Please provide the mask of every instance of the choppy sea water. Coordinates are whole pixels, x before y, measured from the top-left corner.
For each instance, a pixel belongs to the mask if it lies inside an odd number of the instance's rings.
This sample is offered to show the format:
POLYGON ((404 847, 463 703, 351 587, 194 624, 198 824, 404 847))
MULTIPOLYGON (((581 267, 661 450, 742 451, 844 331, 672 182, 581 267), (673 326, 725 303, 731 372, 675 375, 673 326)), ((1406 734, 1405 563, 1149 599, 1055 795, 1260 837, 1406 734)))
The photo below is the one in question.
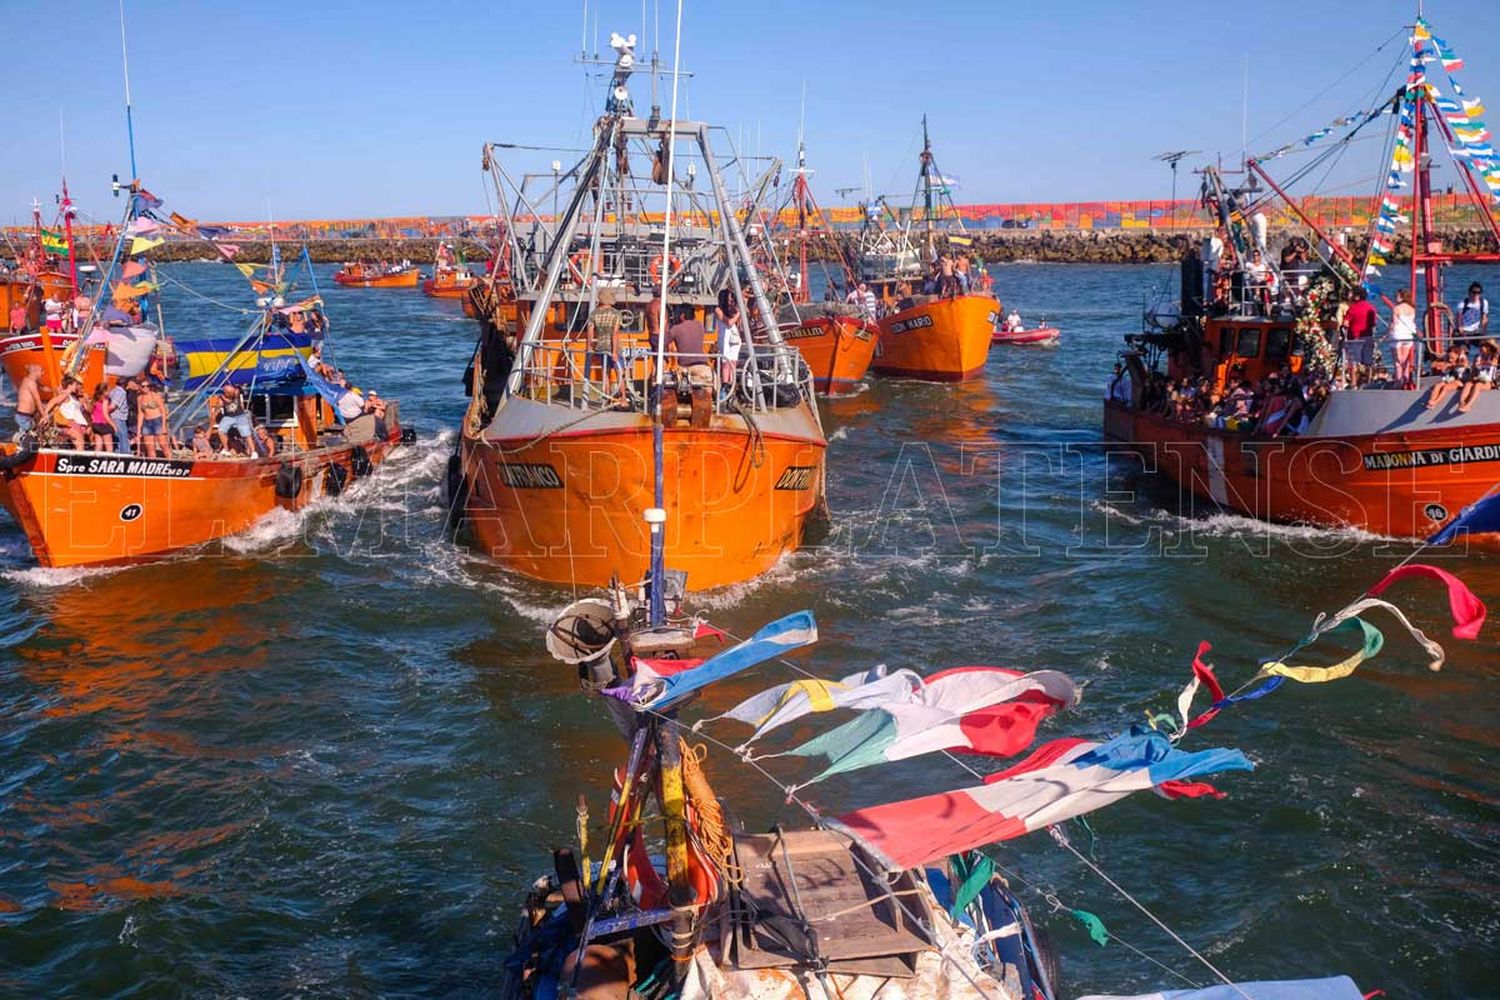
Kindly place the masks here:
MULTIPOLYGON (((108 572, 34 569, 18 529, 0 524, 0 996, 484 996, 495 990, 519 898, 555 846, 571 842, 579 790, 603 819, 610 768, 624 757, 617 736, 540 644, 543 622, 573 593, 512 578, 445 539, 440 479, 464 403, 458 382, 475 333, 456 305, 413 292, 331 288, 321 267, 341 366, 391 398, 421 438, 345 497, 269 522, 201 557, 108 572)), ((825 403, 833 529, 817 545, 790 555, 764 579, 698 600, 715 621, 740 634, 799 607, 815 611, 824 640, 799 662, 828 677, 882 662, 925 670, 970 663, 1065 670, 1088 685, 1082 706, 1045 724, 1042 736, 1106 737, 1173 706, 1200 638, 1226 681, 1241 680, 1300 636, 1318 612, 1339 608, 1409 551, 1406 546, 1349 533, 1267 526, 1186 502, 1099 447, 1099 400, 1120 335, 1137 328, 1143 290, 1168 280, 1171 268, 1013 265, 995 269, 1003 300, 1064 328, 1057 349, 995 349, 982 380, 957 386, 872 380, 860 395, 825 403)), ((1397 595, 1451 656, 1437 675, 1393 629, 1385 654, 1337 685, 1292 686, 1222 716, 1183 745, 1241 747, 1259 767, 1216 779, 1227 799, 1176 803, 1142 794, 1095 815, 1072 841, 1220 969, 1242 980, 1346 973, 1393 996, 1492 996, 1500 976, 1496 661, 1493 629, 1476 644, 1448 640, 1440 596, 1414 586, 1397 595)), ((1062 954, 1065 996, 1184 984, 1116 942, 1102 949, 1047 897, 1098 915, 1120 937, 1199 984, 1212 977, 1143 916, 1043 835, 995 851, 1062 954)), ((808 792, 828 812, 968 784, 968 773, 938 757, 836 777, 808 792)), ((212 302, 244 302, 236 271, 205 263, 172 267, 167 316, 177 330, 243 321, 212 302)), ((708 775, 752 828, 800 818, 767 781, 718 753, 708 775)), ((1444 559, 1491 603, 1500 602, 1500 569, 1493 552, 1444 559)), ((704 713, 792 674, 773 665, 710 692, 704 713)), ((788 781, 803 776, 793 764, 771 762, 788 781)))

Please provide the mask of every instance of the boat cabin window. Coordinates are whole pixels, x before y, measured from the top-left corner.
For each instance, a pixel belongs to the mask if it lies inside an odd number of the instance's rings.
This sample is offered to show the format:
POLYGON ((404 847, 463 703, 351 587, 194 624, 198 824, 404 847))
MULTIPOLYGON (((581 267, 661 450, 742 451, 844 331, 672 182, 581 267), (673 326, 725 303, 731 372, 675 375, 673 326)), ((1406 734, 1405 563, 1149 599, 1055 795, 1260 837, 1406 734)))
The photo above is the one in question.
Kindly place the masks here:
POLYGON ((265 423, 272 425, 280 425, 295 421, 295 396, 279 395, 257 395, 252 398, 250 406, 253 415, 265 423))
POLYGON ((1290 354, 1291 336, 1292 331, 1288 328, 1273 328, 1267 332, 1265 358, 1267 362, 1278 366, 1286 362, 1290 354))
POLYGON ((1239 330, 1236 348, 1236 356, 1243 358, 1254 358, 1259 356, 1260 348, 1261 330, 1257 327, 1247 327, 1239 330))

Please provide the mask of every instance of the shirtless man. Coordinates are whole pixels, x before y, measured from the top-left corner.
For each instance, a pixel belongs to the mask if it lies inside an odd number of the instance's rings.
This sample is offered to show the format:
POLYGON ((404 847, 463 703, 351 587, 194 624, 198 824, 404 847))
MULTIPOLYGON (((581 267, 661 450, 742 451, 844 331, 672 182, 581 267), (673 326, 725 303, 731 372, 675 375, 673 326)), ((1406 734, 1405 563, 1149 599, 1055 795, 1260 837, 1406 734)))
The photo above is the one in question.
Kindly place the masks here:
POLYGON ((40 365, 30 364, 25 367, 25 374, 18 388, 15 416, 19 431, 25 433, 35 426, 37 418, 43 407, 38 382, 42 369, 40 365))

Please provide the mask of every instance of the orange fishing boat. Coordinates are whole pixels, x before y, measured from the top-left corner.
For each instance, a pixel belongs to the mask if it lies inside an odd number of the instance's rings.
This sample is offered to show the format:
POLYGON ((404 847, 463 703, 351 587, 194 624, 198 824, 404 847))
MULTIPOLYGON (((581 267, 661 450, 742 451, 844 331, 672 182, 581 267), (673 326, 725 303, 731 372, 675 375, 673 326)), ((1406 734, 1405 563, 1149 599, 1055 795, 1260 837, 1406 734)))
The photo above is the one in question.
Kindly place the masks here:
POLYGON ((435 261, 433 276, 425 280, 421 286, 424 293, 431 297, 465 299, 479 280, 449 246, 439 243, 435 261))
POLYGON ((865 318, 859 307, 841 303, 818 303, 806 302, 783 309, 779 315, 783 322, 781 332, 783 339, 797 349, 812 372, 815 389, 824 395, 842 395, 855 391, 863 382, 873 359, 879 334, 879 325, 865 318))
POLYGON ((969 257, 970 238, 961 234, 962 224, 950 195, 952 180, 937 172, 924 117, 918 188, 923 199, 892 229, 886 226, 885 213, 891 211, 882 198, 878 209, 866 210, 859 250, 859 274, 881 300, 884 312, 879 321, 881 334, 872 367, 878 375, 936 381, 961 381, 978 376, 985 363, 1002 306, 990 290, 992 282, 982 267, 970 268, 969 257), (924 228, 926 259, 934 269, 925 266, 912 239, 912 229, 919 220, 924 228), (946 252, 939 258, 936 223, 955 224, 958 232, 946 234, 946 252))
MULTIPOLYGON (((594 146, 567 177, 576 179, 565 210, 532 244, 543 250, 516 254, 511 263, 522 333, 514 349, 498 325, 486 324, 466 378, 472 397, 449 478, 478 550, 511 570, 548 582, 603 585, 616 574, 640 580, 653 570, 653 539, 664 539, 664 564, 685 573, 693 589, 713 588, 752 579, 800 544, 805 524, 822 500, 825 444, 805 363, 783 340, 713 155, 708 124, 632 116, 620 97, 634 68, 629 44, 619 39, 610 101, 597 126, 594 146), (725 329, 715 316, 716 289, 728 289, 735 313, 752 318, 741 359, 730 365, 720 351, 725 329), (708 190, 685 190, 675 150, 680 138, 708 180, 708 190), (649 335, 664 311, 678 316, 665 344, 649 335), (613 340, 586 352, 596 321, 616 329, 613 340), (655 171, 630 172, 631 155, 652 159, 655 171), (623 211, 607 212, 595 199, 600 191, 623 211)), ((502 188, 501 206, 525 200, 502 188)))
MULTIPOLYGON (((398 404, 350 389, 340 374, 308 362, 321 345, 327 325, 317 296, 287 306, 281 296, 293 283, 284 280, 277 263, 268 284, 276 296, 258 298, 261 308, 247 332, 180 342, 183 382, 154 404, 161 416, 149 420, 143 395, 140 439, 119 443, 97 434, 93 443, 116 450, 83 450, 85 430, 48 420, 0 448, 0 502, 23 529, 39 564, 50 567, 121 564, 155 559, 244 530, 277 508, 296 510, 320 496, 335 495, 373 469, 394 447, 411 436, 400 425, 398 404), (214 446, 210 431, 223 438, 214 446)), ((63 358, 64 375, 78 378, 88 360, 107 352, 81 349, 97 337, 114 352, 116 336, 130 329, 108 327, 109 307, 91 315, 87 334, 63 358)), ((155 218, 161 202, 132 182, 129 222, 142 217, 189 233, 192 220, 155 218)), ((115 261, 124 257, 132 226, 123 226, 115 261)), ((144 291, 132 289, 143 313, 154 288, 144 291)), ((67 416, 68 395, 55 398, 56 412, 67 416)), ((115 414, 116 432, 124 425, 124 414, 115 414)))
MULTIPOLYGON (((1489 183, 1490 158, 1478 151, 1455 164, 1491 244, 1485 253, 1447 253, 1433 227, 1429 149, 1444 145, 1468 152, 1466 106, 1442 95, 1427 77, 1430 32, 1419 16, 1407 86, 1394 98, 1296 145, 1311 145, 1339 127, 1349 131, 1322 155, 1339 155, 1356 133, 1385 120, 1396 133, 1388 189, 1413 186, 1411 203, 1382 197, 1372 224, 1370 248, 1362 262, 1304 217, 1327 260, 1319 264, 1299 265, 1295 246, 1288 266, 1266 270, 1245 264, 1261 240, 1250 189, 1226 190, 1216 169, 1205 170, 1205 200, 1219 209, 1223 240, 1209 248, 1208 270, 1195 250, 1183 263, 1181 309, 1155 321, 1156 330, 1132 336, 1104 407, 1104 433, 1146 454, 1146 463, 1194 497, 1261 519, 1359 529, 1385 536, 1427 538, 1493 489, 1500 476, 1500 392, 1474 390, 1470 407, 1460 405, 1461 389, 1432 407, 1434 385, 1471 384, 1496 370, 1487 333, 1456 332, 1442 290, 1442 269, 1458 262, 1500 263, 1500 228, 1490 210, 1491 191, 1500 190, 1500 174, 1489 183), (1382 345, 1391 359, 1383 364, 1364 338, 1336 343, 1338 300, 1403 299, 1379 283, 1385 254, 1404 212, 1410 210, 1412 258, 1406 281, 1425 290, 1425 312, 1392 313, 1397 338, 1382 345), (1466 354, 1462 363, 1424 374, 1425 353, 1455 343, 1466 354)), ((1300 215, 1300 211, 1258 160, 1249 160, 1248 169, 1300 215)))
MULTIPOLYGON (((811 302, 808 245, 815 242, 836 259, 848 287, 854 288, 853 271, 848 265, 843 248, 833 237, 831 226, 813 198, 807 180, 805 149, 799 142, 798 161, 791 199, 799 223, 790 235, 798 244, 798 270, 786 291, 787 304, 778 313, 783 338, 799 351, 812 373, 816 391, 830 396, 854 392, 863 382, 874 356, 880 330, 874 318, 873 297, 868 302, 811 302)), ((779 276, 778 266, 766 269, 779 276)), ((775 244, 768 239, 765 245, 769 251, 775 244)), ((832 277, 825 273, 825 281, 832 283, 832 277)))
POLYGON ((417 286, 420 274, 415 265, 404 261, 399 264, 389 265, 361 262, 347 263, 332 276, 335 282, 346 287, 380 288, 412 288, 417 286))
POLYGON ((912 296, 898 300, 895 310, 880 320, 881 337, 872 368, 878 375, 934 381, 963 381, 977 376, 987 360, 999 307, 997 300, 989 295, 970 294, 950 297, 912 296))
POLYGON ((89 300, 78 298, 79 286, 72 250, 72 204, 64 181, 62 200, 63 236, 42 228, 39 204, 33 203, 33 232, 13 271, 0 276, 0 321, 5 332, 0 337, 0 362, 13 386, 19 385, 29 366, 38 365, 42 373, 38 381, 45 396, 60 382, 60 360, 63 354, 81 335, 73 322, 76 307, 88 308, 89 300), (54 306, 49 317, 48 302, 54 306), (64 263, 70 270, 61 270, 64 263))

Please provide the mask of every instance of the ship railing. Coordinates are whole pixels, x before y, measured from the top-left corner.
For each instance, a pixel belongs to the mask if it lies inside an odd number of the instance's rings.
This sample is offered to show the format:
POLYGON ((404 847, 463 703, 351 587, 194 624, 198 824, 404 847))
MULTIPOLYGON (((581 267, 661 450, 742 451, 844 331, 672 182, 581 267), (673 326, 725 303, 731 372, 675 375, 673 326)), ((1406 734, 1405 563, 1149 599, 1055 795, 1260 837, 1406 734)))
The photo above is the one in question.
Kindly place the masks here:
MULTIPOLYGON (((1397 349, 1401 344, 1410 344, 1413 348, 1412 370, 1415 376, 1409 385, 1396 384, 1368 385, 1361 388, 1420 390, 1422 374, 1430 362, 1444 359, 1450 346, 1457 345, 1464 347, 1470 366, 1477 361, 1477 348, 1488 341, 1497 340, 1496 336, 1488 332, 1466 333, 1457 332, 1445 333, 1439 338, 1430 339, 1419 335, 1415 338, 1398 340, 1387 332, 1374 338, 1374 345, 1379 350, 1378 365, 1372 363, 1372 368, 1383 368, 1390 379, 1394 380, 1397 349), (1441 343, 1441 351, 1435 348, 1441 343)), ((1339 366, 1342 371, 1345 365, 1347 338, 1340 336, 1336 344, 1339 366)))
MULTIPOLYGON (((656 352, 647 343, 630 344, 613 353, 593 351, 581 340, 533 344, 516 363, 523 369, 520 397, 581 410, 615 410, 650 413, 656 378, 656 352)), ((784 344, 756 343, 742 350, 740 359, 731 366, 716 353, 689 354, 669 351, 665 356, 664 389, 682 396, 705 395, 714 413, 763 413, 813 398, 812 374, 796 349, 784 344)))

